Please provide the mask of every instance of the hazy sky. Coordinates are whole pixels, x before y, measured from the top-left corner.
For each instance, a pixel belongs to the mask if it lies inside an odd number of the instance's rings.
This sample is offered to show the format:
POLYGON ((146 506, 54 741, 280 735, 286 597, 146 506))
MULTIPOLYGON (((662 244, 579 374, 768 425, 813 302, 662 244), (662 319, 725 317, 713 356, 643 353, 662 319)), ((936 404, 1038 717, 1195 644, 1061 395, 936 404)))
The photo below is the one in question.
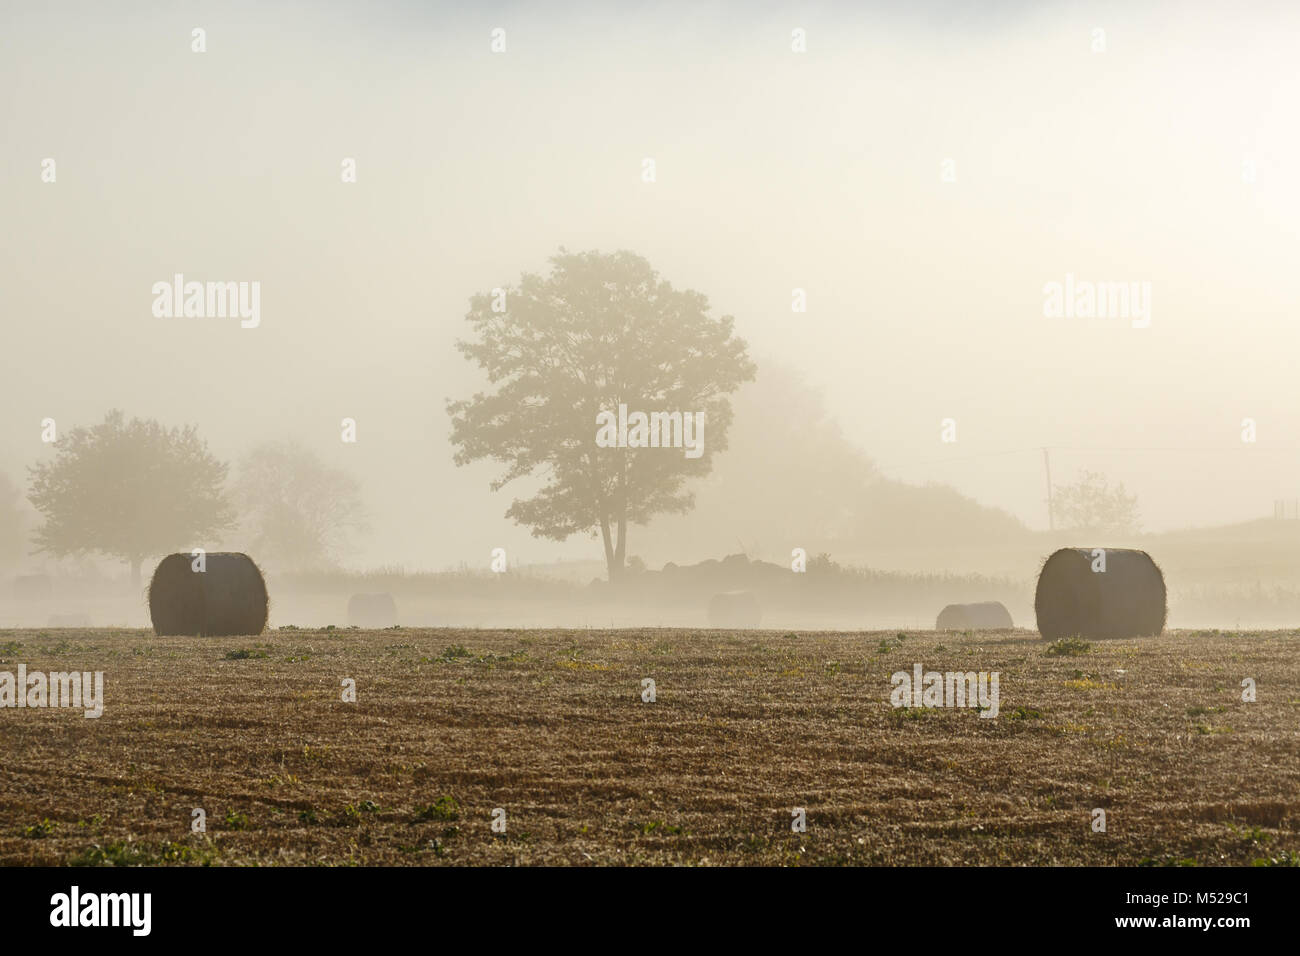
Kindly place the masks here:
POLYGON ((822 390, 845 435, 896 478, 943 481, 1043 527, 1042 452, 1049 445, 1058 482, 1088 466, 1136 490, 1148 530, 1270 515, 1274 497, 1300 497, 1300 330, 1300 70, 1300 8, 1293 4, 911 4, 894 13, 854 4, 592 4, 447 7, 373 0, 364 4, 7 2, 0 13, 0 307, 0 468, 15 478, 42 456, 40 420, 88 425, 113 406, 172 424, 195 422, 218 455, 233 459, 257 441, 295 437, 362 480, 374 531, 357 563, 439 567, 508 547, 518 561, 600 555, 596 544, 539 542, 501 518, 511 495, 487 491, 495 466, 453 467, 444 402, 483 385, 454 348, 470 296, 542 268, 556 248, 638 251, 675 284, 705 292, 717 313, 733 314, 757 361, 777 355, 822 390), (197 280, 261 281, 261 323, 153 317, 151 285, 178 272, 197 280), (1151 322, 1044 317, 1044 285, 1075 280, 1151 283, 1151 322), (358 443, 339 442, 342 417, 358 420, 358 443), (958 442, 940 443, 942 418, 957 419, 958 442), (342 158, 356 157, 357 183, 341 183, 342 158), (506 53, 490 53, 492 28, 506 29, 506 53), (207 53, 191 53, 192 28, 206 29, 207 53), (808 312, 790 311, 794 287, 807 290, 808 312), (807 30, 807 53, 791 52, 792 29, 807 30), (1258 422, 1258 442, 1240 441, 1245 417, 1258 422), (57 182, 40 181, 44 158, 56 159, 57 182), (657 182, 641 181, 645 157, 656 161, 657 182), (1105 53, 1092 53, 1094 28, 1105 30, 1105 53))

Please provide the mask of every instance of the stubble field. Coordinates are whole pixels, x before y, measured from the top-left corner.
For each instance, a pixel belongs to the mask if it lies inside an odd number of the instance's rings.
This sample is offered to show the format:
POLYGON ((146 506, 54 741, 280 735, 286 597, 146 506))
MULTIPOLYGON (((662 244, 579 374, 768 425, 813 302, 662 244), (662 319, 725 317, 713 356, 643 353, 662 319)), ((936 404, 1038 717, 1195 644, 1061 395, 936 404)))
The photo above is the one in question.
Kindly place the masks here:
POLYGON ((0 671, 104 671, 103 716, 53 709, 0 709, 0 864, 521 865, 1286 864, 1300 861, 1300 633, 1172 631, 1159 638, 1102 643, 1056 655, 1035 632, 742 632, 673 630, 398 630, 280 630, 250 638, 160 638, 145 630, 0 631, 0 671), (892 708, 890 674, 917 664, 928 670, 999 671, 1000 716, 983 720, 975 709, 892 708), (791 831, 794 808, 805 809, 807 832, 791 831), (195 807, 205 811, 206 833, 190 832, 195 807), (1246 677, 1257 683, 1257 701, 1241 701, 1246 677), (344 679, 355 680, 356 703, 342 701, 344 679), (1094 809, 1106 810, 1106 831, 1093 831, 1094 809), (645 678, 655 681, 655 702, 641 700, 645 678), (504 811, 505 833, 491 829, 496 808, 504 811))

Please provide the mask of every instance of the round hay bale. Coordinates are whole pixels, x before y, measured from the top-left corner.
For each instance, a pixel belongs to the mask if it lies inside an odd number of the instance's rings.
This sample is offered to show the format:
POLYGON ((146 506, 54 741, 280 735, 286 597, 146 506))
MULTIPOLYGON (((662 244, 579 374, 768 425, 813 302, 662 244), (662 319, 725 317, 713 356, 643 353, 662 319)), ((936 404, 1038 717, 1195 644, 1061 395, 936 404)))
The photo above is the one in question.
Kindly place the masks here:
POLYGON ((397 622, 397 610, 394 598, 388 592, 378 594, 355 594, 349 599, 347 613, 349 624, 368 629, 381 629, 395 626, 397 622))
POLYGON ((241 553, 214 552, 206 555, 204 572, 192 571, 192 557, 186 554, 172 554, 162 560, 155 571, 148 592, 150 614, 155 632, 160 636, 228 636, 260 634, 266 625, 269 605, 266 587, 260 570, 252 559, 241 553))
POLYGON ((729 591, 713 595, 708 606, 708 620, 711 626, 718 628, 753 628, 759 626, 762 616, 761 609, 756 595, 749 591, 729 591))
POLYGON ((1001 602, 992 601, 964 604, 951 604, 944 607, 936 619, 936 630, 976 630, 989 629, 998 630, 1015 628, 1009 612, 1001 602))
POLYGON ((1035 595, 1035 610, 1038 628, 1043 637, 1050 640, 1076 636, 1095 639, 1122 638, 1157 635, 1163 630, 1167 615, 1167 593, 1162 571, 1145 551, 1123 549, 1068 548, 1059 550, 1048 557, 1040 572, 1035 595), (1094 551, 1104 551, 1105 571, 1093 571, 1094 551))

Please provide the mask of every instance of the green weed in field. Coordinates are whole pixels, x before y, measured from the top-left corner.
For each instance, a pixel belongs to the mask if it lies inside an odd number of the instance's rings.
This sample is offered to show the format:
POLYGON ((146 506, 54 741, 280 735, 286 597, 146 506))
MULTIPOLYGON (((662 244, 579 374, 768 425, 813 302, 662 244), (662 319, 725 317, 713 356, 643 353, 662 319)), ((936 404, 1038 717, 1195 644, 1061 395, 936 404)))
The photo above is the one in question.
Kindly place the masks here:
POLYGON ((1045 652, 1045 656, 1079 656, 1087 653, 1091 647, 1089 643, 1078 638, 1064 638, 1054 642, 1048 646, 1045 652))
POLYGON ((435 803, 416 808, 416 821, 425 822, 435 820, 452 821, 459 818, 459 805, 455 798, 449 795, 442 795, 435 803))
POLYGON ((42 839, 50 835, 57 827, 57 823, 46 818, 33 825, 24 828, 23 835, 28 838, 33 839, 42 839))

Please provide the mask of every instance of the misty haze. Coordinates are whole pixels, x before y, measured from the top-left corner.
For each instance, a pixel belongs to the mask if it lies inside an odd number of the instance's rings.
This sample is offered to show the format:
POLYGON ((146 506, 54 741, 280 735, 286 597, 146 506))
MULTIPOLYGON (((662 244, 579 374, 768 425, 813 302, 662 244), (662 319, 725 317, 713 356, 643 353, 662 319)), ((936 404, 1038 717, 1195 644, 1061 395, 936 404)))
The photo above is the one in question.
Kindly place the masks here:
MULTIPOLYGON (((143 560, 197 547, 250 552, 277 579, 272 623, 340 623, 353 590, 403 591, 406 624, 700 624, 703 605, 690 595, 634 611, 561 588, 472 610, 432 598, 442 584, 392 575, 490 574, 494 549, 504 549, 509 576, 584 586, 608 573, 596 520, 560 538, 511 518, 509 508, 545 485, 541 465, 493 492, 502 470, 483 460, 457 468, 445 404, 486 387, 481 368, 457 354, 470 301, 549 274, 558 252, 636 255, 676 290, 699 293, 712 320, 731 315, 755 374, 726 395, 734 420, 727 445, 711 445, 676 493, 694 500, 683 512, 653 509, 629 529, 624 559, 651 570, 740 555, 790 568, 794 548, 857 570, 998 577, 993 589, 1027 626, 1033 578, 1047 553, 1068 544, 1138 545, 1156 555, 1170 580, 1172 622, 1186 626, 1281 625, 1300 612, 1297 412, 1291 399, 1297 239, 1296 133, 1284 109, 1298 91, 1284 32, 1196 19, 1173 24, 1115 7, 1125 40, 1095 53, 1092 21, 1054 9, 959 20, 932 3, 862 31, 825 30, 804 56, 779 17, 737 22, 721 7, 650 20, 589 14, 580 33, 528 10, 504 56, 467 47, 402 4, 377 17, 318 11, 305 26, 285 11, 250 33, 236 4, 205 29, 225 36, 202 55, 159 43, 177 24, 156 15, 69 31, 66 11, 22 13, 0 60, 7 87, 39 82, 41 95, 10 98, 3 160, 14 229, 6 230, 6 361, 0 443, 4 574, 51 577, 61 609, 110 625, 148 623, 121 559, 73 539, 67 552, 32 547, 45 516, 31 503, 29 468, 54 461, 59 447, 41 427, 96 427, 112 409, 169 428, 191 426, 228 473, 227 498, 267 446, 293 447, 302 465, 350 485, 356 507, 305 501, 277 527, 244 509, 218 534, 177 526, 143 560), (1142 320, 1111 316, 1073 285, 1144 286, 1142 320), (1057 494, 1096 488, 1087 504, 1049 516, 1047 465, 1057 494), (48 75, 37 62, 57 35, 68 63, 48 75), (1226 64, 1249 36, 1250 60, 1240 71, 1226 64), (341 441, 343 419, 356 421, 356 443, 341 441), (363 513, 365 532, 340 533, 363 513)), ((932 622, 947 592, 908 582, 908 600, 869 595, 817 613, 817 622, 850 628, 932 622)), ((53 608, 6 601, 2 624, 46 624, 53 608)), ((575 329, 588 333, 605 308, 631 309, 608 296, 576 305, 575 329)), ((801 623, 805 609, 773 610, 775 627, 801 623)), ((623 398, 649 403, 626 379, 623 398)))
MULTIPOLYGON (((615 778, 640 772, 599 763, 624 745, 610 706, 673 707, 672 730, 749 768, 803 767, 829 795, 855 793, 850 722, 903 750, 922 734, 970 748, 991 793, 1044 793, 1034 775, 1082 766, 1078 780, 1138 779, 1151 754, 1124 751, 1146 713, 1154 748, 1205 736, 1294 767, 1295 737, 1278 734, 1300 689, 1300 421, 1295 366, 1300 344, 1299 7, 1284 5, 1006 3, 553 5, 235 2, 192 6, 64 2, 7 8, 0 37, 3 340, 0 363, 0 723, 13 753, 42 739, 37 706, 125 735, 116 715, 164 693, 163 713, 229 749, 228 772, 287 788, 288 830, 241 802, 228 846, 176 843, 164 815, 117 819, 96 852, 129 834, 155 848, 140 862, 339 862, 342 843, 293 830, 397 806, 420 825, 465 817, 559 803, 543 782, 519 798, 461 780, 552 760, 542 740, 491 744, 437 709, 461 693, 509 724, 547 726, 615 778), (403 742, 365 790, 385 731, 353 731, 337 705, 364 707, 385 689, 403 742), (254 687, 260 731, 236 734, 196 702, 222 687, 254 687), (783 745, 715 730, 758 703, 751 732, 827 741, 820 756, 775 756, 783 745), (327 736, 339 782, 304 785, 327 736), (567 721, 581 711, 614 737, 586 740, 567 721), (32 705, 17 666, 44 688, 32 705), (988 725, 1043 737, 994 738, 988 725)), ((665 850, 667 834, 713 833, 683 776, 653 787, 679 801, 602 842, 559 811, 529 825, 532 843, 469 851, 447 836, 367 845, 364 862, 790 862, 797 851, 729 830, 718 846, 665 850)), ((875 843, 855 830, 817 862, 1103 864, 1190 858, 1249 863, 1263 850, 1221 830, 1184 839, 1152 808, 1149 829, 1113 853, 1089 842, 1087 818, 1053 844, 875 843)), ((22 821, 50 834, 0 834, 0 862, 105 862, 70 836, 95 810, 71 784, 22 821)), ((1201 751, 1139 793, 1225 805, 1236 799, 1232 755, 1201 751)), ((1236 824, 1268 827, 1274 853, 1298 851, 1293 774, 1260 777, 1236 824)), ((927 823, 1003 812, 972 779, 934 783, 946 802, 927 823)), ((149 772, 162 792, 179 785, 166 768, 203 765, 194 793, 234 793, 220 762, 180 750, 149 772)), ((1060 803, 1015 812, 1083 814, 1108 805, 1083 783, 1060 803)), ((770 813, 786 838, 797 798, 775 782, 770 813)), ((79 724, 64 743, 92 763, 100 752, 79 724)))

